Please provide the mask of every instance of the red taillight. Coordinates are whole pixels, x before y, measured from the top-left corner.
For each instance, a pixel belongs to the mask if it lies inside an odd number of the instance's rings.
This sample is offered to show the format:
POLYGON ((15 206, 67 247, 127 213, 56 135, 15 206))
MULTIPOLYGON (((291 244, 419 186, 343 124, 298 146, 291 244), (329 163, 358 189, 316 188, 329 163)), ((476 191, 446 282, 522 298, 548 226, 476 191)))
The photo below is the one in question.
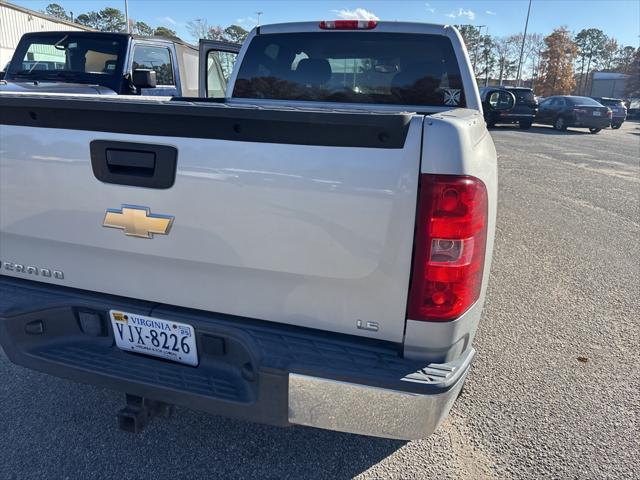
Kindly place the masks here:
POLYGON ((334 21, 322 21, 318 24, 320 29, 331 30, 355 30, 360 29, 364 30, 376 28, 378 22, 374 20, 336 20, 334 21))
POLYGON ((440 321, 452 320, 463 314, 479 297, 482 283, 486 241, 488 208, 487 191, 483 182, 477 178, 468 176, 437 175, 421 174, 411 289, 409 293, 408 318, 413 320, 440 321))
POLYGON ((608 118, 612 118, 612 111, 610 108, 607 112, 607 116, 608 118))

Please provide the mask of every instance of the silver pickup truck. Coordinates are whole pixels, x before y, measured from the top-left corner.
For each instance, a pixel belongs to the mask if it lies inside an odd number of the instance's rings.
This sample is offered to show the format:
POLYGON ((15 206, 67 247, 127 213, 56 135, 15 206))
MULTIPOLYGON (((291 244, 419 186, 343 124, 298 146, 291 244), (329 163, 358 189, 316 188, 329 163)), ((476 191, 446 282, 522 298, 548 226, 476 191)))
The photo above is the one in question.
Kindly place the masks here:
POLYGON ((0 94, 0 343, 13 363, 57 376, 126 392, 127 406, 118 414, 122 429, 138 432, 151 417, 175 404, 222 415, 283 426, 302 425, 390 438, 413 439, 430 435, 447 414, 461 390, 475 354, 472 342, 482 311, 492 255, 497 205, 496 151, 484 121, 478 91, 461 37, 453 26, 370 21, 329 21, 260 26, 251 33, 237 57, 223 99, 176 99, 0 94))

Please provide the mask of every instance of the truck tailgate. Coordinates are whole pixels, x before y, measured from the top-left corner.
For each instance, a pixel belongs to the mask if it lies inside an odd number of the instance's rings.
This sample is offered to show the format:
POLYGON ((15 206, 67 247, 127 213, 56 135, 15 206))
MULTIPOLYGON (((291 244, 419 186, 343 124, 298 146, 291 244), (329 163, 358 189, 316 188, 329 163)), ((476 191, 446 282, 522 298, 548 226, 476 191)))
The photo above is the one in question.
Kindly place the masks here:
POLYGON ((0 98, 0 256, 2 274, 157 302, 399 342, 403 339, 412 249, 422 133, 421 115, 287 110, 157 101, 33 98, 5 95, 0 98), (177 148, 177 170, 173 186, 163 189, 100 182, 92 169, 90 145, 94 140, 161 145, 177 148), (119 211, 125 204, 148 208, 150 213, 174 217, 169 233, 148 239, 126 236, 121 229, 102 226, 108 209, 119 211), (62 271, 64 278, 42 275, 43 269, 62 271))

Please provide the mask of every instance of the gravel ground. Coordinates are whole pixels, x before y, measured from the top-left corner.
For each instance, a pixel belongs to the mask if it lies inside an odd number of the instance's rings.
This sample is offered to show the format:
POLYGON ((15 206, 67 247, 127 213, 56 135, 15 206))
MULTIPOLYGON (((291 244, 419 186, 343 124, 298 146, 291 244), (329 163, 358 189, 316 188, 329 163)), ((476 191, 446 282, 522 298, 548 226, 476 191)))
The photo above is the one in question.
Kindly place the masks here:
POLYGON ((526 132, 506 126, 492 131, 500 158, 500 202, 495 254, 486 313, 475 343, 479 352, 464 393, 441 428, 429 439, 407 443, 302 428, 282 429, 224 419, 181 409, 169 420, 155 422, 139 437, 120 432, 115 428, 115 414, 123 402, 120 394, 41 375, 12 365, 0 357, 0 429, 0 479, 63 478, 330 478, 582 478, 640 478, 640 366, 636 353, 639 342, 640 254, 640 125, 627 122, 620 131, 604 131, 597 135, 573 131, 561 134, 540 126, 526 132))

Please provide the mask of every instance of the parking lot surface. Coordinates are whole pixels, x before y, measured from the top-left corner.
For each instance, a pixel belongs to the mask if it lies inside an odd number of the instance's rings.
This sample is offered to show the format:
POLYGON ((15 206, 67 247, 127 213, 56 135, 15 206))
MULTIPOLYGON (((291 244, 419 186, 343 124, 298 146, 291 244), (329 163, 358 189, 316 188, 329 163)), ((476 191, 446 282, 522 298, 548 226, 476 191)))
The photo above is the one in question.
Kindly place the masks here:
POLYGON ((135 436, 116 430, 116 413, 124 401, 121 394, 54 378, 14 366, 0 356, 0 479, 183 478, 399 478, 640 478, 640 363, 638 359, 640 296, 640 123, 627 122, 619 131, 606 130, 595 136, 577 129, 562 133, 543 126, 524 131, 510 126, 491 130, 499 156, 500 197, 494 258, 485 316, 475 343, 479 352, 463 393, 448 419, 430 439, 408 443, 302 428, 282 429, 219 418, 180 408, 169 420, 154 421, 142 434, 135 436))

